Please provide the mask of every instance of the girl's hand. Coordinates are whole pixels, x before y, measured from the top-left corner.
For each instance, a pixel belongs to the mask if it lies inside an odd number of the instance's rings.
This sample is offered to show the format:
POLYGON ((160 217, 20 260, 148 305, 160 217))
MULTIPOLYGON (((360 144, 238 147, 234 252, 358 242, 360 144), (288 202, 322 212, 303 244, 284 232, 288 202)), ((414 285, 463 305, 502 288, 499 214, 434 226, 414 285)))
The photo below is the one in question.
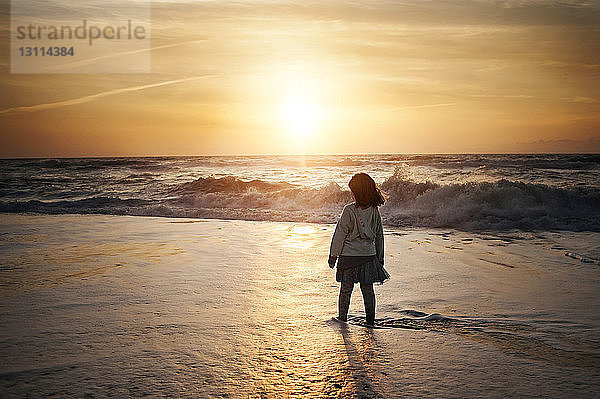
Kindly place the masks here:
POLYGON ((337 257, 335 256, 329 256, 329 261, 328 259, 329 267, 333 269, 335 266, 337 259, 337 257))

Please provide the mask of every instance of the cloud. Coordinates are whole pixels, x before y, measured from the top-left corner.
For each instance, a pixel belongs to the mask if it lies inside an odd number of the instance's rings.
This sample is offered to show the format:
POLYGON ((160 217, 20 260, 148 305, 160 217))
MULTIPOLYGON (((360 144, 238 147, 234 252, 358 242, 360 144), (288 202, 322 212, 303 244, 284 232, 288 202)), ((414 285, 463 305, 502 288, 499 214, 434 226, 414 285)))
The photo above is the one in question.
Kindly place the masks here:
POLYGON ((105 97, 125 93, 139 91, 152 88, 182 83, 214 76, 215 75, 202 75, 191 77, 165 81, 149 84, 116 89, 76 98, 49 103, 38 104, 29 106, 20 106, 8 108, 0 110, 0 114, 5 114, 19 112, 35 112, 81 104, 93 101, 105 97))
POLYGON ((431 108, 444 107, 453 106, 457 104, 458 103, 451 102, 453 103, 446 103, 432 104, 414 105, 404 106, 394 107, 390 109, 392 110, 401 110, 410 109, 431 108))
POLYGON ((525 142, 519 142, 510 150, 518 152, 547 153, 596 153, 600 152, 600 136, 585 140, 563 139, 540 140, 525 142))
POLYGON ((566 97, 561 99, 568 102, 581 103, 591 104, 599 102, 598 101, 598 100, 594 98, 582 96, 577 96, 573 97, 566 97))
POLYGON ((139 53, 164 49, 177 47, 189 44, 199 43, 204 41, 207 39, 200 39, 198 40, 192 40, 158 46, 154 46, 150 48, 146 48, 109 54, 91 58, 81 60, 61 65, 61 67, 67 69, 95 63, 96 61, 108 59, 118 57, 125 55, 131 55, 139 53))

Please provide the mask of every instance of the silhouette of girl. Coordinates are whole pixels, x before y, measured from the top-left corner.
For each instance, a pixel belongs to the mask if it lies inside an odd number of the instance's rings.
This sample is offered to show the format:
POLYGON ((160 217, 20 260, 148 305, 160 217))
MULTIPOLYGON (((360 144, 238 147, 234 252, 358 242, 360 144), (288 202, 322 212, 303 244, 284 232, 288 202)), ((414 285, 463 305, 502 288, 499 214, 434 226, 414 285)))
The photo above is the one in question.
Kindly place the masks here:
POLYGON ((384 261, 384 240, 382 222, 378 207, 384 203, 384 197, 372 178, 367 173, 356 173, 349 182, 349 187, 353 195, 355 202, 345 206, 335 228, 330 247, 329 266, 333 269, 337 263, 336 281, 341 282, 338 307, 339 312, 338 319, 346 322, 351 296, 355 283, 360 283, 364 303, 367 325, 374 325, 375 315, 375 296, 373 286, 374 281, 382 284, 390 276, 383 267, 384 261))

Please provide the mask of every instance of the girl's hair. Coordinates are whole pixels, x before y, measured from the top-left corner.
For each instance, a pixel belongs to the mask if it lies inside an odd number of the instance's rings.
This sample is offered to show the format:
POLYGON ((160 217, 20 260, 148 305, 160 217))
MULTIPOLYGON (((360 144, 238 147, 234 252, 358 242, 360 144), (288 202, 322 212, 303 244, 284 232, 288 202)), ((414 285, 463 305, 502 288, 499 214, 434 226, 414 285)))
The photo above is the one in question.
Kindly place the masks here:
POLYGON ((356 173, 351 179, 348 185, 353 194, 357 204, 362 207, 366 207, 371 206, 376 207, 384 204, 385 198, 373 179, 367 173, 356 173))

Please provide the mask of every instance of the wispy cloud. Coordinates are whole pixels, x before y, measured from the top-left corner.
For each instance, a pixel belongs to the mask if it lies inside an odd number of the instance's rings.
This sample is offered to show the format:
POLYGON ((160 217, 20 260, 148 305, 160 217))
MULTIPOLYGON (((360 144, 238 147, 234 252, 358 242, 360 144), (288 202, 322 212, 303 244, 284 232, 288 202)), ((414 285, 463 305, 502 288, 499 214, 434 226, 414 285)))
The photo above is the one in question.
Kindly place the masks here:
POLYGON ((517 142, 514 145, 514 149, 518 152, 527 152, 538 153, 542 152, 551 153, 597 153, 600 149, 600 136, 599 136, 579 140, 575 139, 556 139, 546 140, 542 139, 533 141, 517 142))
POLYGON ((597 99, 589 97, 581 96, 577 96, 573 97, 565 97, 561 99, 564 101, 576 103, 580 103, 591 104, 596 103, 599 101, 597 99))
POLYGON ((394 107, 390 109, 392 110, 397 110, 414 109, 429 108, 444 107, 453 106, 457 104, 458 103, 453 102, 451 103, 444 103, 432 104, 414 105, 404 106, 394 107))
POLYGON ((204 42, 207 39, 202 39, 198 40, 193 40, 158 46, 155 46, 150 48, 146 48, 105 55, 86 59, 65 64, 60 67, 67 69, 71 68, 92 64, 98 61, 113 58, 129 55, 170 48, 177 47, 189 44, 204 42))
POLYGON ((176 84, 202 79, 214 76, 215 75, 199 75, 201 76, 196 76, 179 79, 164 81, 150 84, 120 88, 94 94, 61 101, 39 104, 28 106, 21 106, 8 108, 0 110, 0 114, 6 114, 18 112, 34 112, 81 104, 93 101, 104 97, 116 95, 124 93, 139 91, 147 89, 176 84))

